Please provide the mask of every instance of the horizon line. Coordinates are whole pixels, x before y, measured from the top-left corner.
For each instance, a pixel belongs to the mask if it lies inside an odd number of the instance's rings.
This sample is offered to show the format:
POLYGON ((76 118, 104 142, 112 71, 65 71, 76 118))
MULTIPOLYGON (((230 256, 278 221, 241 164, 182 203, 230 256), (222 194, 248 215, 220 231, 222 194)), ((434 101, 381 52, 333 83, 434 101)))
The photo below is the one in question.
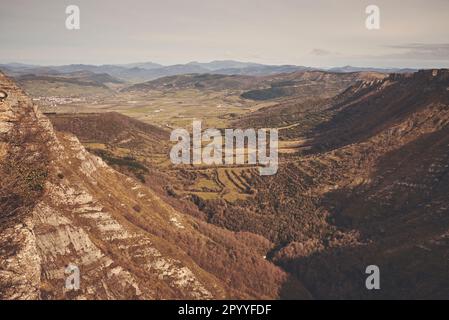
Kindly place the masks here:
POLYGON ((287 63, 283 64, 272 64, 249 61, 236 60, 230 59, 216 59, 212 60, 206 61, 191 60, 188 62, 184 63, 164 64, 150 60, 144 61, 117 63, 104 63, 100 64, 94 63, 71 63, 55 64, 33 63, 22 62, 18 61, 0 62, 1 65, 11 65, 15 64, 28 66, 45 67, 56 67, 78 65, 102 67, 100 66, 119 66, 123 67, 132 64, 138 64, 153 63, 161 66, 161 68, 182 65, 193 64, 191 63, 207 64, 215 62, 233 62, 253 64, 264 66, 272 66, 276 67, 289 66, 316 69, 322 69, 326 70, 330 69, 351 67, 352 68, 362 68, 383 69, 387 70, 392 69, 411 69, 415 70, 424 69, 448 69, 448 67, 440 66, 426 67, 412 66, 414 67, 406 66, 399 66, 389 67, 368 65, 370 66, 356 66, 347 64, 345 65, 319 66, 310 66, 287 63))

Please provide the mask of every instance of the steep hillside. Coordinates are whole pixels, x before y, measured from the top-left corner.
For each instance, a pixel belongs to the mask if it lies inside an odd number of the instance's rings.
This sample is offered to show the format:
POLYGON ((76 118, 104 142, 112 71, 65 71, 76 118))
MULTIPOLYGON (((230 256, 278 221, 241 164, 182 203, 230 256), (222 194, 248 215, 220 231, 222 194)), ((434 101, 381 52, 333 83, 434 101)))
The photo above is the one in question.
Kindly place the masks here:
POLYGON ((5 299, 87 299, 167 299, 186 298, 190 299, 231 298, 275 298, 293 294, 302 298, 309 297, 307 291, 278 268, 262 258, 271 243, 262 238, 248 233, 235 233, 223 230, 181 213, 165 202, 149 188, 111 169, 99 158, 87 152, 76 137, 65 133, 55 133, 48 119, 40 113, 27 96, 8 79, 0 73, 0 88, 9 95, 0 102, 1 209, 0 246, 0 298, 5 299), (81 289, 77 291, 64 290, 65 276, 64 271, 69 263, 79 266, 81 277, 81 289), (288 279, 289 287, 282 286, 288 279))
MULTIPOLYGON (((310 136, 313 137, 316 145, 324 146, 328 149, 335 148, 345 145, 360 142, 383 131, 399 122, 404 121, 414 113, 423 112, 432 105, 446 102, 448 92, 447 88, 448 76, 446 70, 422 71, 411 74, 392 74, 383 81, 350 87, 338 97, 330 110, 334 114, 330 120, 316 127, 310 136), (431 73, 435 71, 435 76, 431 73)), ((436 113, 433 117, 439 117, 436 113)))
POLYGON ((346 73, 342 74, 318 71, 302 71, 293 73, 277 75, 270 79, 269 88, 258 89, 248 91, 242 94, 243 98, 255 100, 267 100, 294 96, 298 98, 317 96, 327 98, 331 97, 358 81, 375 80, 385 78, 384 74, 372 72, 362 72, 346 73))
POLYGON ((213 205, 208 212, 222 212, 212 218, 217 224, 236 230, 249 230, 267 235, 283 249, 273 252, 273 259, 300 278, 317 298, 438 298, 447 297, 449 285, 448 267, 449 193, 449 70, 427 70, 408 75, 392 75, 383 81, 358 85, 332 100, 322 111, 329 118, 303 132, 300 126, 289 128, 299 133, 306 133, 296 152, 308 155, 286 157, 277 175, 265 180, 253 179, 251 187, 257 191, 256 200, 237 204, 213 205), (367 291, 364 286, 365 268, 371 264, 379 265, 383 276, 381 291, 367 291), (233 219, 240 208, 245 208, 247 218, 239 217, 240 223, 233 219), (268 225, 276 217, 276 222, 268 225))
POLYGON ((112 112, 107 113, 67 114, 49 114, 48 116, 56 130, 70 132, 74 134, 83 142, 111 143, 121 147, 125 147, 133 143, 140 144, 134 148, 143 147, 144 142, 146 147, 151 146, 151 152, 161 151, 161 142, 169 140, 169 133, 159 128, 133 119, 118 113, 112 112))
POLYGON ((128 174, 144 183, 148 181, 152 186, 157 188, 159 184, 154 182, 155 178, 164 179, 168 178, 157 170, 153 170, 155 165, 167 161, 169 150, 169 133, 159 128, 139 121, 121 114, 112 112, 98 114, 94 113, 78 114, 49 114, 47 115, 57 131, 66 132, 76 135, 80 141, 87 149, 90 152, 101 157, 107 164, 123 173, 128 174))

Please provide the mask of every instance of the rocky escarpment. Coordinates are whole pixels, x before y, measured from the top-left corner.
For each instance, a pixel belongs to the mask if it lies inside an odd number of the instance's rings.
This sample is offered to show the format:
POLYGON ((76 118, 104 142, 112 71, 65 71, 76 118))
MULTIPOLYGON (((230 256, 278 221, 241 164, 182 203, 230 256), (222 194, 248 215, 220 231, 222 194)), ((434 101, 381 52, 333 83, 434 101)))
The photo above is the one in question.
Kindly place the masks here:
MULTIPOLYGON (((0 72, 0 89, 9 95, 0 102, 0 174, 2 181, 0 194, 0 299, 162 299, 261 298, 278 298, 288 275, 264 259, 260 251, 249 247, 246 243, 266 245, 262 238, 249 234, 242 235, 223 230, 178 212, 162 200, 150 189, 110 168, 99 158, 88 153, 74 136, 62 133, 55 133, 47 118, 40 113, 25 94, 0 72), (76 291, 66 287, 66 267, 73 264, 80 270, 80 288, 76 291)), ((309 297, 306 290, 295 281, 295 294, 303 299, 309 297)))

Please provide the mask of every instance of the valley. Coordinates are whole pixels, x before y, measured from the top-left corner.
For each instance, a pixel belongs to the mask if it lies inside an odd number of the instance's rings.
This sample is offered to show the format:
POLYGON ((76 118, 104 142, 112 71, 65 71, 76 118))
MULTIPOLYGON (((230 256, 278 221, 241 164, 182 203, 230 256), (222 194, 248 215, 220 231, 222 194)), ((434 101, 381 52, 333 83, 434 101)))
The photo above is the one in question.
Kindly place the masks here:
MULTIPOLYGON (((9 96, 0 103, 1 162, 0 171, 2 182, 1 188, 0 269, 0 298, 6 299, 271 299, 282 296, 306 299, 311 297, 308 291, 294 278, 264 259, 263 254, 271 245, 264 238, 250 233, 236 233, 213 226, 194 214, 196 209, 175 201, 167 201, 158 195, 157 176, 146 185, 115 170, 99 157, 88 152, 73 134, 55 131, 48 118, 41 113, 26 94, 10 79, 0 73, 0 86, 9 96), (68 291, 64 288, 65 277, 64 271, 68 263, 76 264, 81 271, 82 290, 68 291), (256 277, 264 277, 262 283, 256 277)), ((165 133, 158 129, 122 116, 112 115, 109 121, 102 116, 90 121, 80 122, 98 129, 97 124, 110 125, 111 131, 80 131, 89 134, 87 138, 100 140, 131 131, 148 138, 143 142, 150 147, 154 139, 161 140, 165 133), (114 121, 125 121, 121 132, 115 129, 114 121)))
MULTIPOLYGON (((89 181, 88 189, 104 208, 108 193, 115 198, 107 209, 118 220, 168 241, 172 238, 183 240, 169 250, 182 250, 177 257, 182 262, 191 260, 213 277, 220 288, 224 270, 191 248, 192 243, 200 243, 204 237, 222 237, 221 246, 232 245, 236 254, 263 257, 253 272, 268 272, 273 280, 269 287, 254 289, 251 272, 245 288, 226 287, 221 293, 208 291, 212 297, 246 297, 285 298, 346 299, 416 298, 443 297, 448 294, 449 240, 448 200, 449 176, 449 70, 437 69, 401 74, 384 74, 376 72, 335 73, 305 71, 264 76, 192 75, 172 76, 137 84, 108 87, 109 95, 94 98, 77 94, 80 101, 40 107, 55 128, 57 138, 70 146, 71 134, 77 137, 90 157, 98 157, 120 177, 113 188, 101 190, 89 181), (173 143, 168 139, 173 128, 189 129, 193 120, 203 120, 203 128, 275 128, 279 130, 279 170, 274 176, 260 176, 255 165, 174 165, 168 156, 173 143), (367 291, 364 284, 364 268, 371 264, 379 265, 383 275, 382 285, 385 290, 367 291), (149 221, 154 212, 165 217, 170 212, 167 225, 149 221), (150 189, 150 207, 140 201, 146 197, 150 189), (189 236, 183 236, 181 230, 188 228, 189 236), (122 201, 128 210, 119 210, 122 201), (279 282, 282 277, 289 277, 289 281, 279 282)), ((229 264, 229 268, 240 281, 246 266, 229 264)), ((63 164, 61 175, 79 175, 67 164, 63 164)), ((215 247, 207 256, 224 253, 215 247)), ((138 263, 128 271, 142 272, 138 263)), ((55 94, 41 88, 38 95, 55 94)), ((103 242, 100 247, 110 251, 109 244, 103 242)), ((86 212, 94 216, 95 204, 86 212)), ((76 161, 82 169, 85 165, 81 158, 76 161)), ((48 291, 49 297, 54 296, 50 285, 48 291)), ((87 220, 79 220, 83 229, 87 220)), ((102 234, 93 235, 100 241, 102 234)))
MULTIPOLYGON (((418 314, 419 300, 449 300, 449 0, 380 1, 232 1, 177 0, 163 1, 17 1, 3 1, 0 11, 0 279, 0 301, 11 305, 13 314, 30 308, 17 308, 15 300, 31 300, 37 307, 64 301, 116 301, 105 310, 130 317, 130 310, 119 301, 139 300, 149 318, 214 319, 225 316, 279 319, 328 313, 334 316, 364 315, 349 306, 357 301, 412 300, 411 306, 400 310, 418 314)), ((386 313, 380 308, 371 308, 381 316, 386 313)), ((80 304, 76 311, 87 314, 80 304)))

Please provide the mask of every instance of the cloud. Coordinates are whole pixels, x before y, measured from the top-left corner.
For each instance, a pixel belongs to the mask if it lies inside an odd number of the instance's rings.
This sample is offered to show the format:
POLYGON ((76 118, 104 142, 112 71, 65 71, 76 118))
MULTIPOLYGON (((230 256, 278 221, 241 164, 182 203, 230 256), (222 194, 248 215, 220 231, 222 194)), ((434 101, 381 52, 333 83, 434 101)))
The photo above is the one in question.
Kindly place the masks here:
POLYGON ((326 56, 332 54, 330 51, 324 49, 314 48, 315 49, 311 50, 310 54, 316 56, 326 56))
POLYGON ((412 43, 410 44, 398 45, 394 45, 384 46, 392 49, 401 50, 402 52, 383 55, 382 58, 401 59, 405 59, 428 60, 449 60, 449 43, 435 44, 412 43))

